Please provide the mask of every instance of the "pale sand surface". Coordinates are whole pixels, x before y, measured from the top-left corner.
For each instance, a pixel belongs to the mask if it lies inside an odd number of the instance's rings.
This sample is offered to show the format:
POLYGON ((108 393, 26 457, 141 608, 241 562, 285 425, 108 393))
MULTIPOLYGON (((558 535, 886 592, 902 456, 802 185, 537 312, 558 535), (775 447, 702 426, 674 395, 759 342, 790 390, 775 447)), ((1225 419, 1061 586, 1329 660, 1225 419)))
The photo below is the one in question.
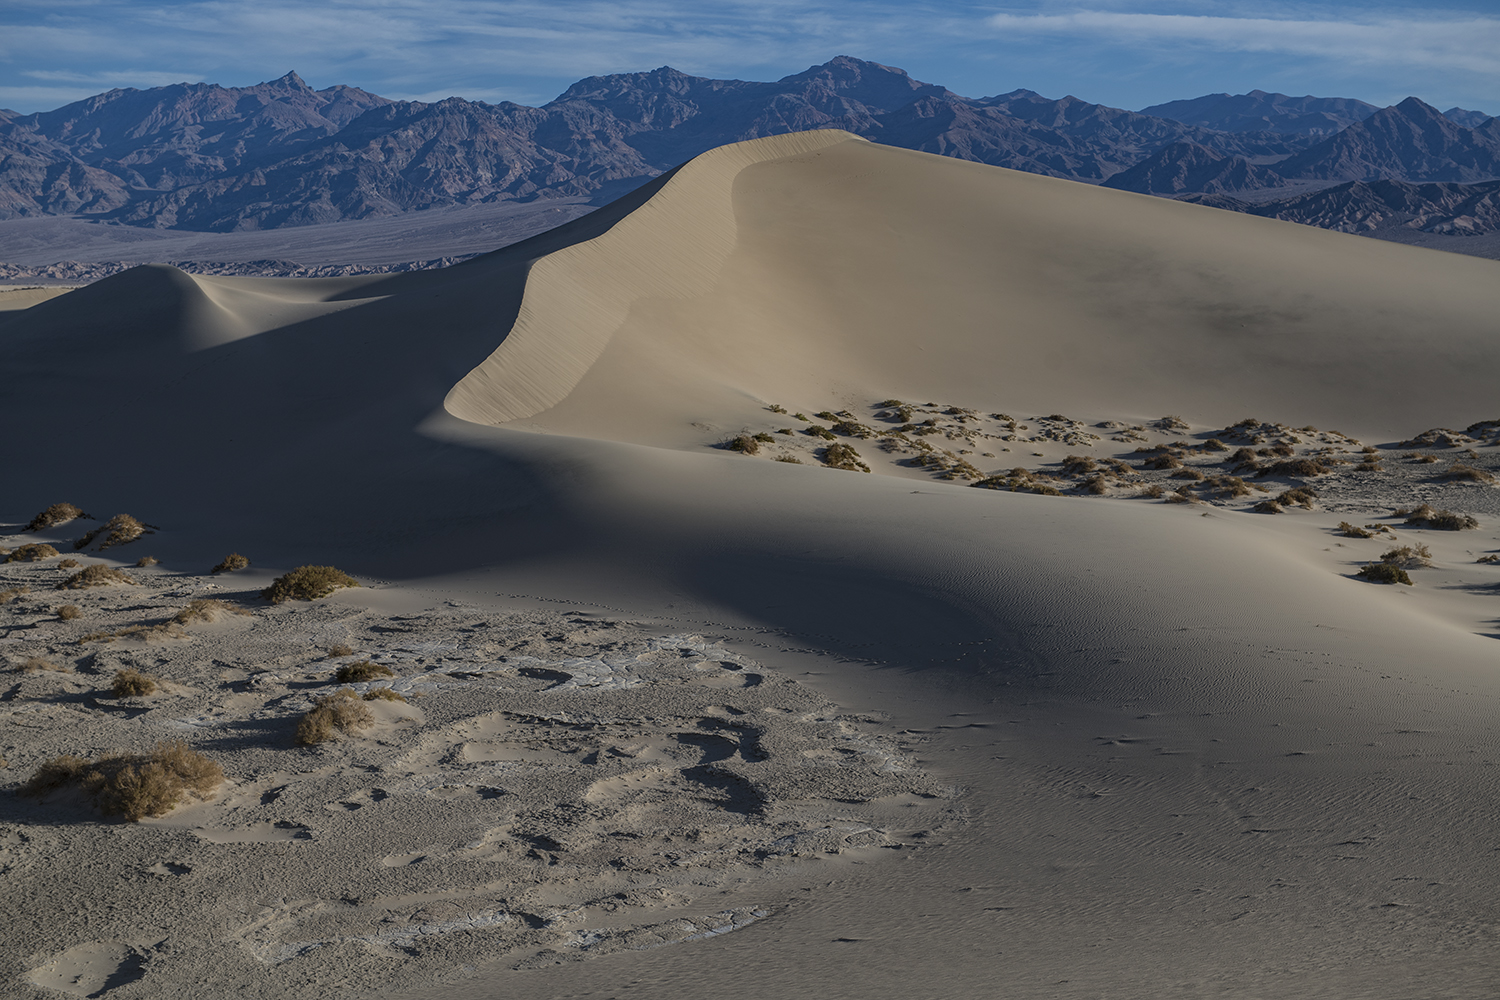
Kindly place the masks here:
POLYGON ((0 286, 0 314, 26 309, 72 290, 70 286, 39 287, 35 286, 0 286))
POLYGON ((1495 981, 1497 592, 1495 487, 1441 478, 1457 463, 1500 467, 1495 428, 1476 428, 1454 448, 1395 445, 1424 429, 1493 419, 1499 265, 1002 171, 817 133, 722 149, 560 231, 444 272, 315 281, 203 279, 156 267, 120 275, 0 322, 16 388, 0 404, 13 440, 36 442, 3 513, 13 532, 45 504, 67 498, 102 517, 128 510, 161 530, 102 557, 140 580, 77 598, 110 627, 159 622, 208 584, 254 611, 162 641, 84 642, 51 614, 53 562, 4 565, 4 579, 36 588, 5 606, 4 656, 67 658, 75 674, 6 674, 5 774, 16 782, 61 749, 92 753, 180 734, 224 763, 231 782, 215 799, 136 826, 98 821, 81 802, 7 799, 4 955, 5 995, 34 996, 69 979, 109 997, 200 995, 203 976, 248 995, 563 996, 1488 997, 1495 981), (419 698, 361 738, 297 750, 287 735, 310 693, 327 690, 331 641, 387 659, 419 698), (1248 508, 1302 481, 1241 470, 1249 496, 1204 488, 1234 473, 1231 452, 1283 442, 1293 458, 1342 459, 1311 479, 1318 506, 1269 517, 1248 508), (252 597, 273 575, 306 561, 339 565, 370 585, 312 605, 267 606, 252 597), (1352 573, 1396 543, 1431 547, 1412 587, 1365 584, 1352 573), (844 437, 875 474, 820 468, 822 410, 879 433, 844 437), (100 695, 118 664, 155 670, 178 687, 136 706, 100 695), (1477 530, 1408 527, 1390 508, 1425 501, 1476 515, 1477 530), (986 477, 1024 466, 1063 496, 968 488, 962 461, 986 477), (1057 464, 1069 454, 1128 461, 1093 497, 1057 464), (1141 448, 1171 443, 1202 481, 1142 468, 1141 448), (256 560, 242 581, 202 573, 231 547, 256 560), (756 456, 716 449, 727 436, 760 432, 756 456), (783 858, 767 850, 790 830, 815 848, 783 858), (1335 535, 1343 520, 1390 527, 1368 540, 1335 535), (1149 499, 1149 486, 1194 491, 1191 504, 1149 499), (621 744, 657 761, 644 769, 608 757, 621 744), (744 711, 733 750, 708 738, 744 711), (540 734, 527 719, 566 717, 568 734, 540 734), (577 686, 628 670, 637 687, 577 686), (917 404, 904 423, 885 399, 917 404), (1369 444, 1382 467, 1356 472, 1369 444))

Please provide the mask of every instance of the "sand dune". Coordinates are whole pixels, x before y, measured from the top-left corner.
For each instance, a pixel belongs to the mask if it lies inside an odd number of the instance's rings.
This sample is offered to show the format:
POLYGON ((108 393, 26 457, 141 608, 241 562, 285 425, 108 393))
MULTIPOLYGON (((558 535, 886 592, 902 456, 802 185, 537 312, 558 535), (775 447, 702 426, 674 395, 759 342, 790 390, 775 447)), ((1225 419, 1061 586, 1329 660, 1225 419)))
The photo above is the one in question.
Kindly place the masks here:
MULTIPOLYGON (((209 278, 143 267, 0 319, 9 379, 0 414, 15 440, 36 442, 5 500, 14 548, 31 513, 66 497, 103 516, 128 508, 152 523, 161 603, 231 547, 254 555, 258 583, 301 562, 333 563, 372 584, 291 616, 253 603, 245 640, 216 639, 223 677, 196 666, 211 639, 156 658, 194 691, 205 726, 282 725, 271 695, 233 686, 274 666, 280 685, 322 683, 308 649, 352 627, 436 687, 408 734, 325 758, 321 775, 266 736, 227 764, 237 788, 189 817, 202 829, 368 836, 370 850, 332 855, 369 894, 350 902, 279 854, 266 854, 267 900, 236 891, 178 954, 126 932, 130 907, 79 923, 35 917, 3 946, 12 985, 131 966, 108 995, 189 995, 209 967, 269 990, 318 981, 332 995, 447 996, 924 996, 933 994, 1041 996, 1343 996, 1486 995, 1494 979, 1492 810, 1500 686, 1494 643, 1498 492, 1481 475, 1500 464, 1494 405, 1500 265, 896 150, 827 131, 716 149, 622 201, 526 242, 444 271, 316 281, 209 278), (864 820, 901 849, 809 856, 773 878, 762 863, 717 883, 642 873, 623 909, 568 896, 613 877, 587 853, 612 814, 686 786, 671 765, 588 772, 589 746, 515 735, 478 693, 442 693, 438 656, 395 645, 432 640, 531 706, 609 668, 611 639, 506 618, 531 608, 628 621, 655 692, 606 713, 637 715, 642 759, 691 761, 678 730, 729 711, 848 713, 880 747, 911 739, 912 785, 869 792, 864 820), (492 815, 506 796, 443 807, 410 776, 382 813, 395 777, 347 778, 321 809, 329 773, 498 768, 520 761, 554 768, 570 834, 545 849, 572 867, 556 884, 492 815), (739 697, 733 671, 673 665, 661 642, 690 632, 786 681, 739 697), (960 785, 964 821, 897 838, 900 794, 960 785), (1430 546, 1411 588, 1363 582, 1353 572, 1395 544, 1430 546), (1477 530, 1432 531, 1390 514, 1423 501, 1475 514, 1477 530), (539 673, 507 672, 471 632, 488 616, 539 673), (446 896, 427 913, 411 880, 429 855, 446 896), (1320 495, 1276 517, 1251 510, 1305 481, 1320 495), (852 447, 874 475, 818 467, 831 443, 852 447), (284 817, 257 797, 272 785, 296 788, 284 817), (1470 428, 1450 440, 1396 445, 1430 427, 1470 428), (492 824, 468 842, 435 816, 492 824), (1369 539, 1335 534, 1339 521, 1377 525, 1369 539), (715 447, 736 434, 757 442, 754 456, 715 447), (1316 474, 1277 469, 1280 460, 1328 463, 1316 474), (389 900, 392 934, 369 930, 389 900), (1067 455, 1090 457, 1090 473, 1064 470, 1067 455), (980 476, 1021 490, 968 488, 980 476), (532 872, 525 895, 501 884, 532 872)), ((104 661, 24 595, 6 608, 5 657, 67 654, 76 678, 16 687, 9 717, 75 718, 95 743, 153 736, 166 710, 123 721, 83 692, 104 661)), ((775 768, 843 756, 798 731, 762 760, 734 760, 774 802, 821 801, 775 768)), ((113 828, 50 820, 31 806, 5 847, 39 879, 41 832, 99 852, 113 828)), ((15 781, 67 742, 56 727, 6 745, 15 781)), ((634 812, 634 837, 707 836, 701 816, 673 829, 634 812)), ((113 628, 142 613, 123 598, 96 598, 113 628)), ((23 879, 9 909, 54 898, 23 879)), ((190 865, 225 863, 200 835, 190 865)))

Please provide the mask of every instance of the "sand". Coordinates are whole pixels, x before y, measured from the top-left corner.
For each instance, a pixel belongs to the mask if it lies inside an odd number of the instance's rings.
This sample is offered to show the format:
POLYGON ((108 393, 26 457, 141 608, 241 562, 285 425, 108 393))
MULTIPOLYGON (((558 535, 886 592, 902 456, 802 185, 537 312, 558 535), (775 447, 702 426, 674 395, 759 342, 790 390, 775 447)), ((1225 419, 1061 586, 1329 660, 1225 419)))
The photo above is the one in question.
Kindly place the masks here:
MULTIPOLYGON (((52 754, 142 749, 177 734, 223 762, 229 782, 215 798, 133 826, 103 820, 77 799, 7 799, 6 846, 4 988, 19 997, 62 986, 114 997, 291 992, 400 997, 805 995, 1222 996, 1487 996, 1494 979, 1495 605, 1499 544, 1493 392, 1500 265, 984 167, 820 133, 727 146, 562 229, 441 272, 307 281, 211 278, 141 267, 0 320, 13 389, 0 403, 12 439, 34 443, 3 514, 13 549, 34 512, 65 498, 103 518, 128 509, 157 532, 91 556, 139 579, 77 600, 110 630, 163 621, 196 594, 221 594, 253 611, 167 638, 80 642, 87 622, 55 619, 55 560, 3 566, 5 585, 34 587, 5 606, 0 653, 65 659, 75 672, 6 674, 6 778, 17 784, 52 754), (305 750, 288 735, 313 694, 334 690, 326 648, 339 640, 390 663, 415 697, 364 735, 305 750), (275 575, 306 562, 336 564, 366 584, 310 605, 268 607, 253 595, 275 575), (1399 545, 1430 548, 1410 587, 1364 582, 1354 572, 1399 545), (176 686, 125 709, 100 691, 127 659, 176 686), (1474 515, 1472 530, 1440 531, 1391 512, 1425 502, 1474 515), (251 576, 205 574, 230 548, 252 556, 251 576), (870 473, 823 468, 830 445, 849 445, 870 473), (1273 515, 1252 509, 1302 484, 1318 495, 1273 515), (1299 475, 1274 463, 1304 459, 1328 470, 1299 475)), ((37 534, 65 549, 87 521, 37 534)))

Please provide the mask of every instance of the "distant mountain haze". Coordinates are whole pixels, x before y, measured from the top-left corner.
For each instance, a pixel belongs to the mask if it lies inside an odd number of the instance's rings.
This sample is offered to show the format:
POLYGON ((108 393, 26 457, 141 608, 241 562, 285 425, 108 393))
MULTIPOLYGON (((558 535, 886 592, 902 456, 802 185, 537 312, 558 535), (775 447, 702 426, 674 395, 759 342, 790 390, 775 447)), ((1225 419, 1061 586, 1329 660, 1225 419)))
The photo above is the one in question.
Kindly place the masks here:
MULTIPOLYGON (((0 218, 71 214, 153 228, 230 232, 389 216, 426 208, 564 197, 606 202, 712 147, 743 140, 811 129, 840 128, 879 143, 1147 194, 1220 199, 1295 185, 1305 188, 1371 181, 1474 183, 1500 177, 1500 120, 1459 108, 1441 113, 1413 97, 1386 110, 1349 98, 1291 97, 1257 91, 1242 95, 1217 94, 1130 111, 1022 90, 973 100, 878 63, 843 56, 772 83, 694 77, 671 68, 582 79, 542 108, 469 101, 456 97, 434 103, 394 101, 345 85, 315 91, 294 73, 248 88, 195 84, 115 90, 48 112, 26 115, 0 110, 0 218)), ((1450 193, 1439 201, 1456 209, 1470 202, 1450 193)))

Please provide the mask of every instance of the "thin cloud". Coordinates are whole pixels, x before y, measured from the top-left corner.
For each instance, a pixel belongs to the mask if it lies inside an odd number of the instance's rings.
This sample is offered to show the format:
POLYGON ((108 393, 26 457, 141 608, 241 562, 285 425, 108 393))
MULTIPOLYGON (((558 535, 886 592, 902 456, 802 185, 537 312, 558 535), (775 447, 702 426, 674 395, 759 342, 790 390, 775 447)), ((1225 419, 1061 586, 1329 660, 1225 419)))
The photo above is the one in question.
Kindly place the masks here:
POLYGON ((989 26, 1005 34, 1044 34, 1082 36, 1130 46, 1166 47, 1187 44, 1223 51, 1263 53, 1305 57, 1344 64, 1433 67, 1448 71, 1459 70, 1489 76, 1500 74, 1500 18, 1473 16, 1416 19, 1400 16, 1358 21, 1136 13, 1086 10, 1060 14, 998 14, 986 19, 989 26))

